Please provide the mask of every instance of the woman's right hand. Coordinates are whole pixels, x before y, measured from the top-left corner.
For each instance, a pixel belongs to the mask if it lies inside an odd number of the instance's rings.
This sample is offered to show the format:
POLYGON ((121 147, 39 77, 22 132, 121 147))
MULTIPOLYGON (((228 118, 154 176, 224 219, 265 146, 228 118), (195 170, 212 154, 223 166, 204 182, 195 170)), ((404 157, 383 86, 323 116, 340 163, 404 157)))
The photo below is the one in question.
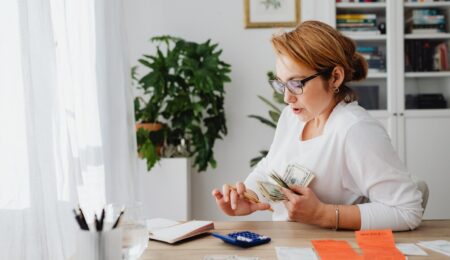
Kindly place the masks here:
POLYGON ((257 194, 249 189, 246 189, 245 185, 241 181, 236 184, 236 189, 234 189, 229 185, 225 184, 223 187, 222 192, 217 189, 212 190, 212 194, 215 198, 218 205, 222 210, 226 214, 230 216, 239 216, 248 215, 258 210, 267 210, 271 208, 270 204, 266 203, 256 203, 248 201, 244 196, 244 192, 248 192, 253 193, 257 199, 257 194))

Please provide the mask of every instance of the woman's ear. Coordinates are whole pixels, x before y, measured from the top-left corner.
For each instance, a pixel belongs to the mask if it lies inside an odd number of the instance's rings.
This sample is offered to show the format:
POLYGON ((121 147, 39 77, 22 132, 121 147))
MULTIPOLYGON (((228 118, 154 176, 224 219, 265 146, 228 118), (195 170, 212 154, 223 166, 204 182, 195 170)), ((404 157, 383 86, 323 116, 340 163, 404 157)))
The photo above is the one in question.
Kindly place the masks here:
POLYGON ((339 87, 340 87, 343 82, 345 77, 345 73, 343 67, 339 66, 336 66, 331 73, 330 82, 333 90, 339 87))

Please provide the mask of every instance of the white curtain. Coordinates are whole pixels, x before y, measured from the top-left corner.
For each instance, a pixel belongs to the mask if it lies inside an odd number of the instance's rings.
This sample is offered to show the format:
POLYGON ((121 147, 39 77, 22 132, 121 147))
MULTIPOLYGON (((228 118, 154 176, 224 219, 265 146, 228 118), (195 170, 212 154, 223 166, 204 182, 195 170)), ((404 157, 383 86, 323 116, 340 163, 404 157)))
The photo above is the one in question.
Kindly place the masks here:
POLYGON ((134 184, 136 172, 136 155, 128 61, 125 51, 121 0, 1 0, 0 5, 0 27, 2 36, 0 46, 0 259, 68 259, 75 253, 74 232, 77 228, 71 209, 78 203, 88 210, 96 210, 108 202, 122 203, 134 200, 134 184))

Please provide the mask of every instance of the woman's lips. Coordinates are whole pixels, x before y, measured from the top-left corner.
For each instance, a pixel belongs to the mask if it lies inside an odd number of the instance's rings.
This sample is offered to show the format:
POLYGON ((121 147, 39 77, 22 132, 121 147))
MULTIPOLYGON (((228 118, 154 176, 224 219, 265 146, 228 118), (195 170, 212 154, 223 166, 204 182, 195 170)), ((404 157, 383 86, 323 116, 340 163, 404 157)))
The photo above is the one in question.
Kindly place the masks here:
POLYGON ((294 114, 298 114, 302 113, 304 109, 302 108, 296 108, 292 107, 292 110, 294 114))

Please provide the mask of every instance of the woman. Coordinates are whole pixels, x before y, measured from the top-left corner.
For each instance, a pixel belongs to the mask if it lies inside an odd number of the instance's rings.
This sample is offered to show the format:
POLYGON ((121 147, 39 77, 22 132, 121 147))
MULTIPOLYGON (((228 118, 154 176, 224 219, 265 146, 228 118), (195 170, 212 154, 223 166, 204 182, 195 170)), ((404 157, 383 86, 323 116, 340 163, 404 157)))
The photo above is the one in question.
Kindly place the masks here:
POLYGON ((334 229, 375 229, 410 230, 415 228, 420 224, 422 215, 421 195, 394 149, 386 132, 377 120, 371 117, 368 112, 358 105, 355 93, 347 86, 347 82, 365 79, 367 72, 367 63, 361 55, 355 52, 354 42, 326 24, 316 21, 308 21, 300 24, 295 30, 272 37, 272 44, 277 54, 276 65, 276 80, 271 82, 274 89, 284 94, 284 100, 288 105, 282 112, 269 153, 246 179, 245 183, 237 182, 236 189, 224 184, 222 192, 216 189, 212 192, 219 207, 227 214, 233 216, 250 214, 258 210, 267 210, 272 206, 267 203, 252 203, 244 198, 244 192, 249 192, 258 197, 260 201, 265 201, 258 189, 257 180, 267 181, 271 170, 282 174, 290 164, 296 163, 313 171, 315 178, 308 187, 294 186, 293 190, 283 189, 283 193, 288 198, 282 203, 272 204, 274 220, 283 220, 296 221, 334 229), (362 204, 367 198, 370 202, 362 204))

